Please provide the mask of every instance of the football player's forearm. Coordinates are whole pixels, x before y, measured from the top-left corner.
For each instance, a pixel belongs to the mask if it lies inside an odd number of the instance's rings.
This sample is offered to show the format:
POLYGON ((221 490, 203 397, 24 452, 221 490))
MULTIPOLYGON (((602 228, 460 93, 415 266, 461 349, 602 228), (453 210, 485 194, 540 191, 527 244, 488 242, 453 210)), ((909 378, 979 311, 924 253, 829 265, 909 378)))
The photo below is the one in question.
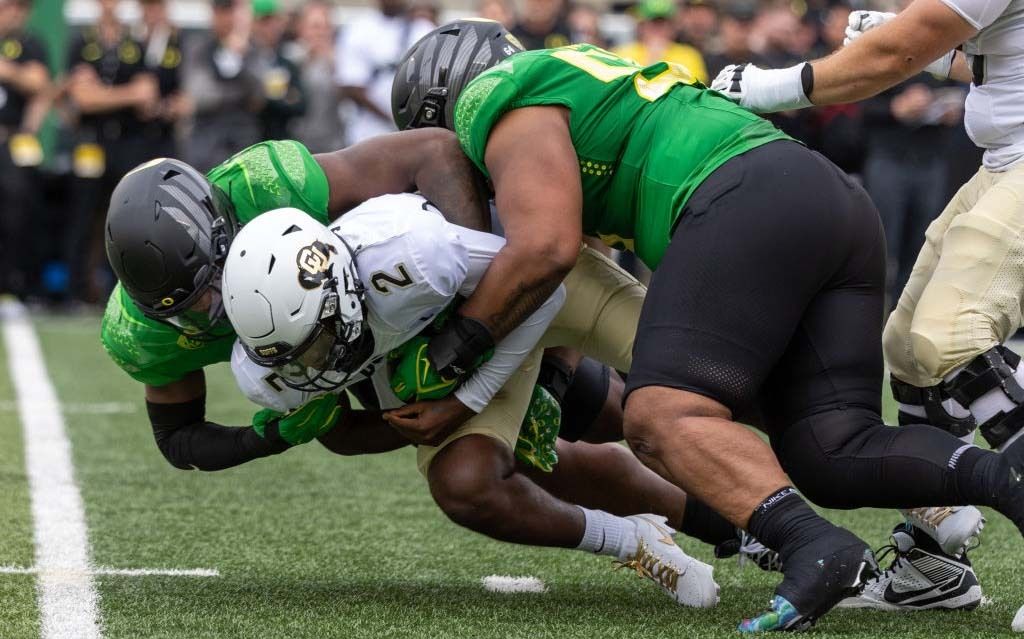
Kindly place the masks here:
POLYGON ((855 41, 830 56, 811 63, 814 69, 814 89, 808 97, 816 106, 856 101, 872 96, 918 73, 972 36, 977 31, 959 15, 939 0, 914 0, 910 6, 890 21, 865 33, 855 41))
POLYGON ((420 129, 377 136, 342 150, 313 156, 327 176, 330 191, 328 208, 332 218, 370 198, 385 194, 406 192, 418 189, 440 209, 449 221, 469 228, 489 229, 489 214, 486 198, 469 161, 461 152, 454 134, 444 129, 420 129))
POLYGON ((518 249, 507 245, 497 254, 474 292, 459 309, 459 314, 477 320, 486 326, 495 342, 504 338, 551 297, 574 264, 559 259, 550 252, 518 249))
POLYGON ((205 421, 204 412, 205 397, 173 404, 163 404, 147 401, 147 409, 157 445, 168 462, 177 468, 185 470, 195 469, 207 471, 223 470, 252 460, 282 452, 291 446, 281 439, 265 439, 257 434, 253 427, 228 427, 205 421))
POLYGON ((536 346, 559 311, 564 303, 566 295, 565 287, 558 287, 554 293, 529 317, 495 345, 494 354, 491 359, 479 367, 468 380, 455 391, 456 398, 466 406, 477 413, 481 412, 536 346))
POLYGON ((415 187, 441 211, 447 221, 453 224, 474 230, 487 231, 491 229, 488 201, 489 195, 483 178, 463 152, 454 135, 434 142, 435 152, 421 159, 414 178, 415 187))
POLYGON ((381 416, 381 411, 360 410, 347 412, 340 423, 327 433, 317 439, 326 448, 337 455, 350 456, 388 452, 410 445, 409 441, 388 425, 381 416))

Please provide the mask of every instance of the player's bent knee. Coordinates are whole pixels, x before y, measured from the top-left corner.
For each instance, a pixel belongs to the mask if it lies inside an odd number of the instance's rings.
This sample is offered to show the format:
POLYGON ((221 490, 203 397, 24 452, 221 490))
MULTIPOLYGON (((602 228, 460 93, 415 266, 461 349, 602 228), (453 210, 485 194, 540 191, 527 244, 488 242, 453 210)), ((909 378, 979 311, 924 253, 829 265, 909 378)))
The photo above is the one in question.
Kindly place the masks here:
POLYGON ((513 470, 512 455, 501 443, 488 437, 476 435, 458 439, 440 452, 431 464, 428 474, 428 482, 432 496, 440 509, 455 523, 474 530, 486 533, 490 526, 513 517, 515 513, 504 512, 511 500, 505 498, 505 491, 510 488, 504 480, 513 470))

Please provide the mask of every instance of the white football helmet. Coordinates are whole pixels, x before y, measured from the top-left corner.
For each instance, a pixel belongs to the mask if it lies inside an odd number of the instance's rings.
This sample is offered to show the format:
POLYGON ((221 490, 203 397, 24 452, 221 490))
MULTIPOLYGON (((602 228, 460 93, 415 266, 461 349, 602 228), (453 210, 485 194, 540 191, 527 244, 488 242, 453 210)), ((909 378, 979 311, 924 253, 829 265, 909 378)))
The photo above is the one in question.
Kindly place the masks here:
POLYGON ((232 243, 224 268, 222 293, 227 314, 248 356, 263 367, 286 367, 281 381, 294 389, 306 391, 329 391, 338 388, 370 359, 373 351, 373 338, 365 319, 363 288, 355 268, 353 253, 342 238, 299 209, 283 208, 264 213, 243 226, 232 243))

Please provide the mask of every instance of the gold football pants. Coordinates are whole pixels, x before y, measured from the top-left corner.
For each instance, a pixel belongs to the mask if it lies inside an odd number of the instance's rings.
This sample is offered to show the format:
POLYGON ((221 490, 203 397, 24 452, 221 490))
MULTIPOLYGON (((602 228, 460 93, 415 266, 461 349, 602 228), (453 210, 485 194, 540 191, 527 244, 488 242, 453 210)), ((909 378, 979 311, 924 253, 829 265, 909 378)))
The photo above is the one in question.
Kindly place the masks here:
POLYGON ((921 387, 937 385, 945 376, 987 350, 1006 341, 1021 325, 1021 306, 1024 284, 1024 162, 1007 171, 996 173, 981 168, 957 193, 941 214, 927 229, 925 243, 917 259, 908 283, 886 325, 883 336, 885 357, 893 375, 903 381, 921 387))

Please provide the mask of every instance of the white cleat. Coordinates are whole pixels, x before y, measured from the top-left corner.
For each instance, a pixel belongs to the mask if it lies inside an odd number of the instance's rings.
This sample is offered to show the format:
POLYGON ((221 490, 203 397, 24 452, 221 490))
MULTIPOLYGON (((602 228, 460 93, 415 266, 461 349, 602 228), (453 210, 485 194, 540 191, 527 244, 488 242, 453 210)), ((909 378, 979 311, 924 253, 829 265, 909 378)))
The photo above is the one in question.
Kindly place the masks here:
POLYGON ((958 610, 972 610, 978 607, 982 600, 982 591, 974 571, 966 556, 958 558, 943 554, 923 533, 918 533, 923 538, 922 543, 932 548, 919 547, 913 531, 899 530, 892 534, 893 543, 889 548, 896 553, 893 563, 880 576, 868 582, 860 596, 844 599, 838 606, 842 608, 868 608, 887 611, 910 611, 935 609, 958 610))
POLYGON ((973 506, 955 506, 953 507, 924 507, 901 511, 910 524, 929 535, 941 548, 947 554, 958 557, 964 553, 968 548, 977 543, 978 537, 986 522, 981 512, 973 506))
POLYGON ((671 536, 676 532, 666 524, 666 517, 650 514, 629 516, 625 518, 635 524, 636 550, 634 554, 619 558, 619 565, 634 570, 637 574, 654 582, 680 605, 701 608, 712 608, 719 602, 719 587, 713 577, 713 567, 687 555, 677 544, 671 536))

